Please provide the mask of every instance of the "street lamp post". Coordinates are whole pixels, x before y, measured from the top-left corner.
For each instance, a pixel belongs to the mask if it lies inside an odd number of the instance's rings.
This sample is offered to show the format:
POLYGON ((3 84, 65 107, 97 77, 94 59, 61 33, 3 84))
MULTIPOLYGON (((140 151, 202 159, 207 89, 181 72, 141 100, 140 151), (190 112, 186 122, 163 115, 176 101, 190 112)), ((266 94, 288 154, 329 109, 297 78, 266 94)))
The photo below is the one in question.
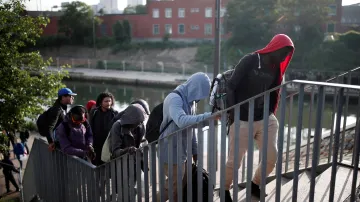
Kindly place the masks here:
POLYGON ((215 47, 214 64, 214 73, 213 78, 215 78, 219 72, 220 70, 220 45, 221 41, 220 36, 220 11, 221 3, 220 5, 221 0, 215 0, 216 5, 215 25, 215 47))
POLYGON ((95 24, 95 13, 92 20, 93 22, 93 46, 94 54, 94 58, 96 58, 96 39, 95 24))

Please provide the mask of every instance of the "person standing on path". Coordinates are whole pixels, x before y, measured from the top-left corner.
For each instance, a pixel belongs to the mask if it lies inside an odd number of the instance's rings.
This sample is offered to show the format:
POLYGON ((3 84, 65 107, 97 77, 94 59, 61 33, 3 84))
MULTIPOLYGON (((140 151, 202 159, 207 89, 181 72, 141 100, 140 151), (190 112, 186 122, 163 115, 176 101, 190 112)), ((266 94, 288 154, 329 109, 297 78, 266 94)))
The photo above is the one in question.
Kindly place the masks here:
POLYGON ((7 193, 13 192, 10 189, 10 181, 16 189, 16 192, 20 191, 19 190, 19 186, 18 186, 14 177, 12 173, 13 172, 19 173, 19 170, 16 169, 13 163, 10 159, 10 153, 8 152, 7 151, 4 155, 4 159, 2 160, 1 161, 0 165, 3 169, 3 173, 5 178, 5 182, 7 193))
POLYGON ((54 133, 54 131, 64 119, 67 112, 67 105, 69 105, 73 104, 74 100, 74 96, 78 95, 77 94, 72 92, 69 88, 63 88, 58 91, 58 98, 55 102, 52 107, 51 107, 46 111, 38 117, 37 124, 40 135, 46 137, 49 144, 49 150, 51 151, 55 150, 54 133))
POLYGON ((89 114, 89 120, 93 134, 93 144, 96 155, 95 159, 91 162, 98 167, 104 163, 101 159, 102 148, 105 142, 110 130, 112 126, 112 121, 114 117, 119 113, 113 109, 115 102, 115 98, 111 93, 107 92, 102 92, 98 97, 96 103, 96 108, 92 109, 89 114))
MULTIPOLYGON (((294 46, 292 41, 287 35, 281 34, 277 34, 266 47, 253 53, 248 54, 241 59, 227 84, 227 106, 231 107, 254 96, 281 85, 286 70, 292 57, 294 50, 294 46)), ((253 138, 261 152, 262 144, 268 144, 266 168, 266 177, 270 174, 274 168, 277 160, 277 133, 279 125, 275 115, 279 99, 279 91, 274 91, 270 93, 269 115, 269 122, 267 127, 263 125, 264 100, 263 96, 255 99, 254 113, 253 136, 249 136, 248 126, 249 104, 240 105, 240 123, 239 148, 236 149, 239 154, 238 159, 239 163, 237 167, 234 167, 234 158, 235 124, 232 124, 234 120, 234 110, 230 110, 229 119, 231 126, 229 136, 229 156, 226 164, 225 189, 225 201, 228 202, 232 201, 229 190, 233 180, 233 169, 239 169, 244 155, 248 148, 248 138, 253 138), (263 142, 263 130, 268 129, 268 142, 263 142)), ((256 197, 260 197, 261 166, 259 166, 253 178, 251 190, 252 194, 256 197)))

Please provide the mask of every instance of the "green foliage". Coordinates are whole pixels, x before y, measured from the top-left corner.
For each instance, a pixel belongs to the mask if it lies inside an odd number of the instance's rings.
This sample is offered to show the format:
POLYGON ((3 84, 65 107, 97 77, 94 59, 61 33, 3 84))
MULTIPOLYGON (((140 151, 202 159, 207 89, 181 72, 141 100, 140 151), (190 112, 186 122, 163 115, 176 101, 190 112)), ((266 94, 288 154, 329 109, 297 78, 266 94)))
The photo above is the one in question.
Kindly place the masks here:
POLYGON ((128 20, 124 20, 123 22, 124 38, 124 43, 130 43, 132 38, 131 31, 131 26, 129 21, 128 20))
POLYGON ((122 21, 117 21, 113 26, 113 34, 114 38, 117 43, 121 43, 123 42, 125 38, 125 34, 123 26, 121 22, 122 21))
POLYGON ((92 38, 93 34, 93 23, 98 26, 100 23, 100 19, 94 16, 93 9, 92 11, 91 7, 82 2, 76 1, 66 5, 64 13, 60 18, 58 24, 59 22, 59 32, 70 38, 72 43, 75 45, 83 45, 86 38, 92 38))
POLYGON ((348 48, 354 51, 360 51, 360 45, 359 47, 360 41, 360 32, 353 31, 349 31, 349 32, 342 34, 339 35, 339 41, 343 42, 348 48))
POLYGON ((133 7, 135 6, 129 6, 124 9, 123 13, 126 14, 145 14, 147 13, 147 9, 145 5, 136 5, 138 6, 133 7))
POLYGON ((35 46, 39 48, 44 47, 60 47, 64 45, 70 45, 71 43, 70 39, 67 37, 63 35, 55 35, 53 36, 43 36, 38 39, 35 46))
POLYGON ((171 35, 172 34, 167 33, 165 34, 164 35, 162 39, 163 43, 165 43, 169 42, 171 35))
MULTIPOLYGON (((0 4, 0 32, 2 33, 0 39, 0 95, 0 109, 1 113, 0 120, 0 128, 10 131, 15 131, 24 127, 26 124, 25 118, 33 119, 39 114, 43 112, 42 106, 50 104, 58 89, 64 85, 60 82, 66 74, 62 71, 54 73, 46 71, 51 61, 43 61, 39 52, 27 52, 23 50, 27 44, 35 44, 36 40, 40 37, 42 31, 41 27, 48 23, 48 19, 42 16, 36 17, 24 16, 25 5, 22 0, 10 0, 0 4)), ((0 138, 0 145, 3 145, 3 138, 0 138)))

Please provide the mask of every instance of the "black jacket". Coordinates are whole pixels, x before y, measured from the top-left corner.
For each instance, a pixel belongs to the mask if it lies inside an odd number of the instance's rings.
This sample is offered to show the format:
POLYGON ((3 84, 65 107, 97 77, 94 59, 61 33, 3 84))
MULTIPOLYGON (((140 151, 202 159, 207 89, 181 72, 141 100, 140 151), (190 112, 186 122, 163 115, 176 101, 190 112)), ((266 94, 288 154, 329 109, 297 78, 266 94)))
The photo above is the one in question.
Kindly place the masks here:
POLYGON ((134 147, 139 148, 141 143, 146 141, 144 138, 146 130, 143 122, 145 119, 144 113, 137 107, 131 105, 124 110, 120 119, 114 123, 111 129, 110 134, 110 149, 112 156, 112 158, 116 158, 126 153, 127 153, 129 147, 134 147))
POLYGON ((47 123, 42 130, 44 131, 39 131, 44 137, 45 135, 49 143, 53 143, 53 133, 54 131, 60 123, 62 123, 65 118, 67 107, 66 105, 62 105, 58 99, 53 105, 54 106, 50 107, 46 113, 46 121, 47 123))

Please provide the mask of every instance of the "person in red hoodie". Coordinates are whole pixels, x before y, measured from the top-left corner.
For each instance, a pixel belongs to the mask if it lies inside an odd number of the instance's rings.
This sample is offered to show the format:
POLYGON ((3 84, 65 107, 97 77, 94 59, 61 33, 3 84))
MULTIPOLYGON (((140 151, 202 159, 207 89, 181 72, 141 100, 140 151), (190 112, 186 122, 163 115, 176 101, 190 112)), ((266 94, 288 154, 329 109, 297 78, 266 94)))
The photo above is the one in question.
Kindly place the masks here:
MULTIPOLYGON (((281 34, 277 34, 265 48, 246 55, 242 58, 236 66, 234 71, 230 79, 227 83, 227 106, 230 107, 275 87, 281 85, 286 70, 290 62, 294 51, 294 46, 292 41, 287 35, 281 34)), ((229 190, 233 179, 233 170, 240 168, 241 162, 248 148, 248 142, 249 134, 248 127, 249 105, 245 104, 240 106, 240 130, 238 154, 239 163, 236 169, 234 166, 234 158, 235 124, 232 124, 234 120, 234 110, 229 111, 229 121, 231 124, 229 135, 229 156, 226 164, 225 197, 226 202, 232 201, 229 190)), ((266 175, 268 176, 274 168, 277 160, 277 132, 279 127, 278 122, 274 114, 276 111, 279 99, 279 91, 275 91, 270 93, 268 133, 268 143, 267 160, 266 164, 267 166, 266 175)), ((259 149, 262 149, 263 140, 264 96, 255 99, 254 112, 253 137, 259 149)), ((256 170, 255 176, 253 177, 251 191, 253 196, 260 197, 260 193, 261 165, 256 170)))

